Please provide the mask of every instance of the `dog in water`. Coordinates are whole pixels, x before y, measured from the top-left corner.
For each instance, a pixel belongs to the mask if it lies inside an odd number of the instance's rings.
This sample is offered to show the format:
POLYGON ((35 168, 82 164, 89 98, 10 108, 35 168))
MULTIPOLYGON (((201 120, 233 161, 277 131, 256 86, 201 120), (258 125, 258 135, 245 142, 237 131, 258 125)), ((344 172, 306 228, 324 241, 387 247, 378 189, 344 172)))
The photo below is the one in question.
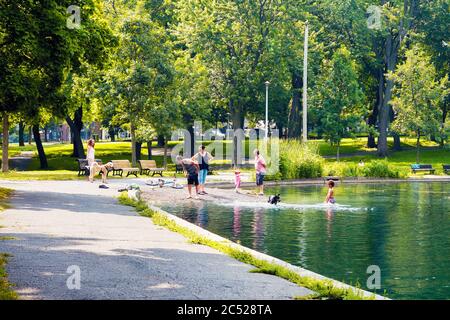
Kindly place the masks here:
POLYGON ((280 194, 276 194, 278 195, 271 195, 269 198, 268 203, 276 205, 280 202, 281 202, 281 199, 280 194))

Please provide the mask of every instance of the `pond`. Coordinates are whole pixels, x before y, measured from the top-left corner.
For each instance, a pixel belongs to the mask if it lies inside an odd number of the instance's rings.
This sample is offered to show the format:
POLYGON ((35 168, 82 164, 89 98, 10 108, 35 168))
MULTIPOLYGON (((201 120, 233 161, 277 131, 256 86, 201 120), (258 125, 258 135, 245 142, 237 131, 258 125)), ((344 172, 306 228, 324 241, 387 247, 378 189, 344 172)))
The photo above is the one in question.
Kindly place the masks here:
POLYGON ((248 247, 337 280, 352 284, 359 283, 362 289, 367 289, 368 267, 374 265, 379 267, 381 272, 381 289, 376 292, 395 299, 450 299, 450 183, 443 182, 427 183, 372 184, 344 184, 336 186, 335 193, 338 206, 331 208, 320 205, 326 194, 325 186, 309 186, 305 187, 287 186, 267 188, 267 194, 280 193, 283 205, 279 207, 247 203, 217 204, 192 201, 190 205, 162 207, 176 215, 217 234, 248 247))

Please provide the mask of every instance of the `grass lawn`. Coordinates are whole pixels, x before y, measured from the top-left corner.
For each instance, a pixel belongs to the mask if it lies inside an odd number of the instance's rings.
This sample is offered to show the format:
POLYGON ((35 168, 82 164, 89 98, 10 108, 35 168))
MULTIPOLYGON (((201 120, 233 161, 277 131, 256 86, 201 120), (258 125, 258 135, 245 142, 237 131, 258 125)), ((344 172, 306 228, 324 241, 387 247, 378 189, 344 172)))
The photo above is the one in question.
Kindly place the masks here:
MULTIPOLYGON (((12 285, 8 282, 7 275, 5 268, 7 261, 8 255, 4 253, 0 253, 0 300, 13 300, 17 299, 17 294, 11 289, 12 285)), ((13 190, 0 187, 0 212, 8 208, 9 208, 8 200, 11 195, 13 190)), ((0 241, 9 240, 6 238, 0 238, 0 241)))
MULTIPOLYGON (((39 170, 39 159, 34 145, 27 145, 21 148, 16 144, 10 144, 10 156, 14 156, 23 151, 33 151, 35 155, 32 161, 28 171, 12 171, 6 174, 0 173, 0 179, 19 180, 67 180, 86 179, 77 175, 78 170, 76 160, 71 157, 72 149, 72 144, 44 143, 49 166, 49 170, 39 170)), ((378 158, 375 153, 376 149, 369 149, 365 147, 367 138, 358 138, 354 139, 343 139, 340 147, 341 161, 336 165, 354 164, 363 159, 366 163, 378 158), (358 154, 349 158, 349 154, 358 154)), ((450 150, 448 145, 443 149, 439 148, 435 143, 423 140, 421 151, 421 163, 433 164, 439 174, 443 173, 442 164, 450 164, 450 150)), ((131 142, 97 142, 96 147, 96 158, 102 159, 104 163, 114 159, 127 159, 131 161, 131 142)), ((388 159, 391 164, 405 171, 409 171, 410 164, 415 163, 415 139, 402 138, 402 145, 403 151, 390 153, 388 159)), ((327 166, 334 165, 337 148, 322 140, 311 140, 311 143, 316 144, 319 152, 323 156, 327 157, 326 162, 327 166)), ((249 157, 251 152, 248 139, 243 143, 246 156, 249 157)), ((221 165, 230 164, 231 160, 213 160, 213 165, 221 165)), ((163 166, 163 155, 153 156, 159 166, 163 166)), ((146 144, 142 144, 142 158, 147 159, 147 151, 146 144)), ((168 172, 174 171, 174 166, 169 157, 168 172)), ((223 150, 232 145, 230 141, 223 141, 223 150)), ((172 147, 181 142, 171 141, 168 146, 172 147)), ((394 142, 390 138, 388 142, 391 147, 394 142)), ((152 145, 156 149, 156 141, 152 145)), ((209 145, 212 141, 205 141, 209 145)), ((170 177, 174 173, 168 173, 170 177)))

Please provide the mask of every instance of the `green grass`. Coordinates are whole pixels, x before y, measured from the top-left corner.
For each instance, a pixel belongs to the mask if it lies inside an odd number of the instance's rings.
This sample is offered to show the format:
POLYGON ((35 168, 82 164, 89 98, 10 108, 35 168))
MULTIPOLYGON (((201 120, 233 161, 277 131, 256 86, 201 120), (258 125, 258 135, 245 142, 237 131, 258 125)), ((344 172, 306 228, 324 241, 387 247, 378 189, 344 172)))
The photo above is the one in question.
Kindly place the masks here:
POLYGON ((164 214, 151 210, 145 202, 130 199, 125 192, 118 197, 119 203, 134 207, 140 215, 151 218, 154 224, 165 227, 171 231, 179 233, 187 238, 189 242, 196 244, 208 246, 217 250, 241 262, 252 265, 257 268, 250 272, 257 272, 269 274, 277 276, 314 291, 316 294, 306 297, 310 299, 324 299, 357 300, 367 299, 360 293, 350 288, 346 289, 335 287, 331 281, 320 280, 309 277, 304 277, 285 267, 256 258, 247 252, 233 248, 230 241, 219 242, 211 240, 199 235, 190 229, 181 226, 164 214))
MULTIPOLYGON (((49 170, 39 170, 39 162, 34 145, 28 145, 21 147, 16 144, 10 144, 10 155, 14 156, 23 151, 33 151, 35 154, 28 171, 20 172, 0 173, 0 179, 17 180, 72 180, 83 179, 76 176, 77 168, 77 160, 71 157, 72 149, 72 144, 44 143, 49 166, 49 170)), ((342 155, 340 163, 335 164, 336 160, 331 158, 326 158, 324 174, 332 167, 339 167, 357 164, 362 158, 366 163, 379 158, 375 154, 376 149, 369 149, 365 147, 368 138, 358 138, 354 139, 343 139, 339 150, 342 155), (359 154, 350 157, 349 154, 359 154)), ((403 151, 389 153, 388 162, 406 175, 410 175, 409 165, 416 162, 415 149, 415 139, 402 138, 402 145, 403 151)), ((131 142, 97 142, 96 147, 96 157, 106 162, 115 159, 126 159, 131 160, 131 142)), ((438 148, 436 143, 428 141, 423 141, 421 151, 421 163, 430 163, 437 169, 436 174, 443 174, 442 165, 450 163, 450 150, 438 148)), ((311 140, 316 145, 320 155, 328 157, 336 156, 336 147, 322 140, 311 140)), ((242 143, 247 157, 252 157, 248 139, 242 143)), ((219 160, 212 161, 212 165, 230 165, 230 160, 219 160)), ((163 155, 153 156, 159 166, 163 166, 163 155)), ((146 144, 143 144, 142 153, 142 159, 148 158, 146 144)), ((168 171, 174 171, 174 167, 169 158, 168 171)), ((222 141, 224 151, 227 145, 231 145, 231 141, 222 141)), ((172 147, 181 142, 171 141, 168 146, 172 147)), ((393 142, 390 138, 387 143, 392 146, 393 142)), ((208 145, 212 141, 205 141, 204 144, 208 145)), ((155 141, 152 147, 156 147, 155 141)), ((168 173, 170 177, 174 173, 168 173)))
POLYGON ((0 300, 14 300, 18 299, 18 295, 12 290, 12 286, 8 281, 8 276, 6 272, 5 267, 7 263, 8 258, 10 257, 8 254, 0 253, 0 300))
POLYGON ((0 188, 0 212, 10 207, 8 201, 13 192, 13 190, 1 187, 0 188))
MULTIPOLYGON (((440 175, 444 174, 442 164, 450 164, 450 150, 434 147, 422 147, 420 154, 420 162, 423 164, 431 164, 436 170, 436 174, 440 175)), ((416 152, 414 149, 404 150, 405 151, 392 152, 387 159, 390 165, 391 165, 398 170, 403 173, 403 176, 420 176, 428 173, 419 173, 415 175, 411 173, 410 165, 416 163, 416 152)), ((341 158, 338 164, 335 159, 326 159, 325 174, 333 167, 352 166, 350 165, 356 166, 361 159, 367 164, 372 161, 381 159, 375 155, 370 155, 369 155, 341 158)))

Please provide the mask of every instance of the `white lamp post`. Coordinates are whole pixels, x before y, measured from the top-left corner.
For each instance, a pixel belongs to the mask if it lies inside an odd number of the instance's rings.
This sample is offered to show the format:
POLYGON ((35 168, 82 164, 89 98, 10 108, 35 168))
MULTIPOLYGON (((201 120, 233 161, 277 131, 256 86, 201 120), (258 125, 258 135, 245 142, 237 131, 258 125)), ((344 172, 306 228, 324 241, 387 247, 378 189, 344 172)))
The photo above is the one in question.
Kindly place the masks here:
POLYGON ((303 75, 303 124, 302 128, 303 138, 303 142, 307 141, 308 134, 307 129, 307 83, 308 75, 307 71, 308 67, 308 36, 309 30, 308 25, 308 21, 306 21, 305 28, 304 54, 303 75))
POLYGON ((266 101, 265 118, 265 138, 267 141, 268 137, 269 126, 268 121, 268 93, 270 82, 268 81, 265 82, 266 88, 266 101))

